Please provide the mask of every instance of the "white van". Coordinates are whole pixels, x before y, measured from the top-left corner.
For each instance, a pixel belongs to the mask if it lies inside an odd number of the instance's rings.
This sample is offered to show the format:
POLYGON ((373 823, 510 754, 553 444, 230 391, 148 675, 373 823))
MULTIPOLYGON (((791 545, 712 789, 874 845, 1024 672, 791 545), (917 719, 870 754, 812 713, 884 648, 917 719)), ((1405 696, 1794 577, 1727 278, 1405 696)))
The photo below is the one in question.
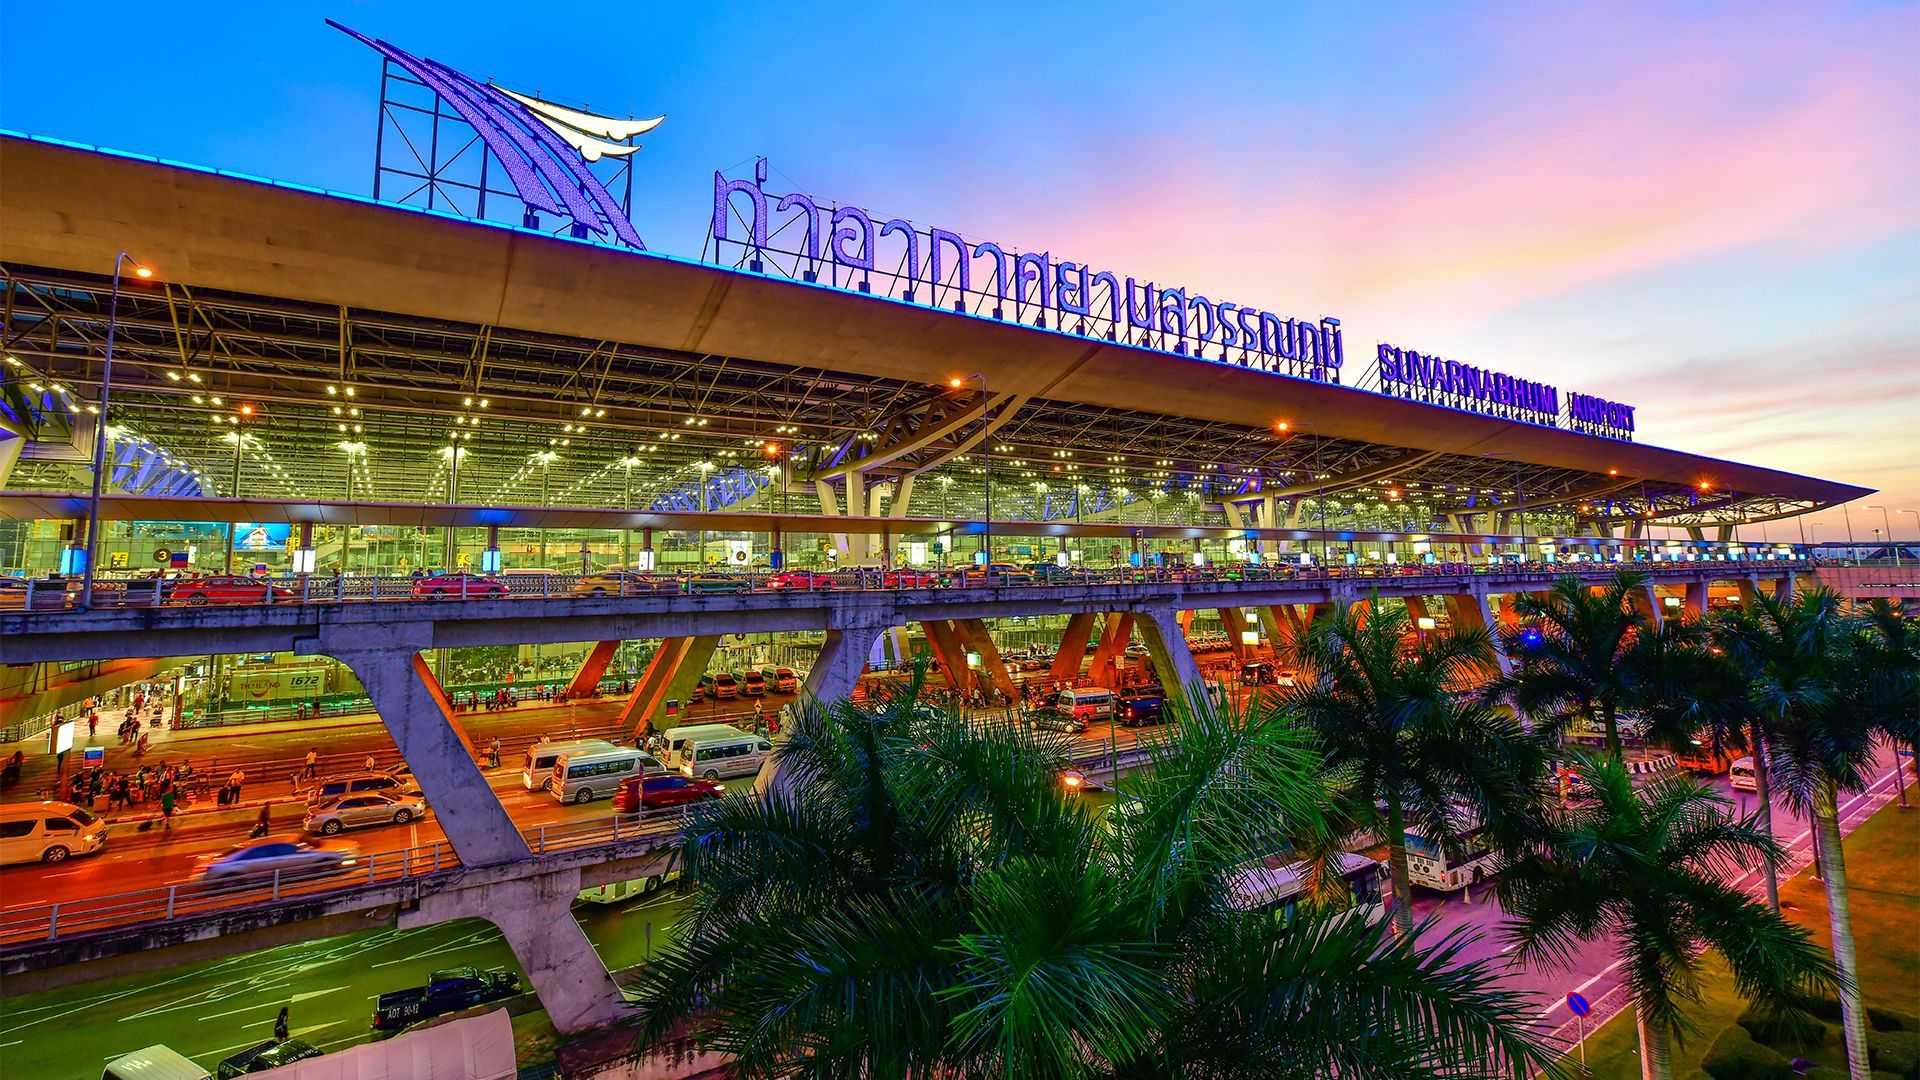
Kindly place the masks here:
POLYGON ((603 739, 577 739, 565 741, 537 743, 527 747, 523 769, 523 782, 526 790, 533 791, 546 787, 552 776, 554 763, 564 754, 591 751, 603 751, 619 749, 614 743, 603 739))
POLYGON ((547 788, 559 802, 587 803, 598 797, 609 797, 628 777, 664 774, 667 770, 659 761, 642 751, 630 748, 610 747, 606 749, 579 749, 564 753, 555 760, 547 788))
POLYGON ((665 732, 666 747, 664 756, 666 764, 671 768, 677 768, 686 762, 682 755, 687 741, 724 737, 751 738, 750 733, 728 724, 701 724, 676 727, 665 732))
POLYGON ((1111 690, 1100 687, 1084 687, 1080 688, 1067 688, 1060 691, 1058 704, 1059 708, 1082 720, 1091 721, 1111 716, 1113 697, 1111 690))
POLYGON ((43 801, 0 805, 0 864, 39 862, 58 863, 72 856, 95 854, 103 848, 107 831, 107 823, 88 810, 67 802, 43 801))
POLYGON ((725 736, 698 736, 683 742, 681 773, 689 778, 697 776, 711 780, 756 774, 771 752, 771 744, 766 739, 751 735, 729 735, 725 736))
POLYGON ((1757 780, 1752 756, 1746 756, 1733 761, 1728 769, 1729 784, 1732 790, 1738 791, 1757 792, 1757 780))
MULTIPOLYGON (((1243 865, 1228 876, 1232 906, 1242 911, 1275 913, 1290 921, 1306 888, 1304 863, 1285 863, 1281 858, 1270 858, 1243 865)), ((1370 925, 1380 922, 1388 914, 1385 899, 1388 869, 1384 862, 1351 852, 1340 852, 1336 871, 1341 879, 1345 902, 1337 902, 1336 910, 1353 912, 1370 925)))

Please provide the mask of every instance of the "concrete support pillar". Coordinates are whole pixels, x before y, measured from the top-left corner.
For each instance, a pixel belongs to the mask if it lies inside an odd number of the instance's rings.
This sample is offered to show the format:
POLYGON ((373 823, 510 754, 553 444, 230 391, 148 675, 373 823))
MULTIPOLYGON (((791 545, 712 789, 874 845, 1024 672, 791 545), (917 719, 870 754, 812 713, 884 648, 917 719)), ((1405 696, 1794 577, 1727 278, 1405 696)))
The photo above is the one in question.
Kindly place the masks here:
POLYGON ((1759 594, 1759 580, 1757 575, 1751 575, 1736 580, 1736 586, 1743 605, 1752 606, 1755 602, 1759 594))
POLYGON ((498 927, 555 1027, 564 1034, 574 1034, 611 1025, 628 1015, 627 1002, 569 908, 581 888, 578 869, 534 878, 503 882, 422 897, 417 911, 403 913, 397 922, 403 930, 464 917, 482 917, 498 927))
POLYGON ((1705 616, 1708 603, 1708 583, 1703 580, 1686 583, 1684 607, 1690 617, 1698 619, 1705 616))
POLYGON ((1192 625, 1195 619, 1196 611, 1192 609, 1183 609, 1176 612, 1176 618, 1181 632, 1191 638, 1192 634, 1192 625))
POLYGON ((966 662, 966 652, 950 620, 934 620, 923 623, 923 628, 935 655, 953 688, 963 693, 971 692, 974 684, 974 677, 966 662))
POLYGON ((1277 656, 1284 656, 1301 641, 1304 636, 1307 623, 1296 605, 1266 606, 1257 610, 1257 616, 1274 649, 1277 656))
POLYGON ((1774 580, 1772 591, 1775 599, 1783 602, 1791 600, 1795 592, 1796 576, 1792 573, 1788 573, 1783 576, 1774 580))
POLYGON ((478 752, 459 723, 433 673, 417 649, 397 643, 388 649, 332 652, 333 658, 347 665, 361 681, 376 710, 435 811, 435 817, 461 861, 469 865, 491 865, 529 857, 531 851, 477 765, 478 752))
POLYGON ((819 702, 833 702, 850 698, 877 641, 887 627, 880 624, 855 624, 844 627, 829 629, 820 652, 802 688, 804 694, 819 702))
MULTIPOLYGON (((854 471, 845 474, 846 513, 848 517, 867 517, 872 511, 868 504, 869 493, 863 472, 854 471)), ((864 532, 848 532, 847 556, 857 564, 864 565, 872 558, 872 537, 864 532)))
MULTIPOLYGON (((1107 617, 1102 636, 1089 665, 1088 676, 1095 685, 1108 685, 1115 681, 1113 670, 1124 657, 1124 650, 1131 641, 1134 619, 1132 614, 1127 612, 1110 612, 1107 617)), ((1170 610, 1167 615, 1169 631, 1181 634, 1174 614, 1170 610)), ((1183 632, 1181 636, 1182 650, 1187 649, 1183 632)))
POLYGON ((1647 585, 1631 590, 1627 596, 1632 608, 1644 617, 1657 629, 1663 627, 1663 613, 1660 606, 1660 600, 1653 586, 1647 585))
POLYGON ((1152 662, 1171 703, 1190 712, 1197 705, 1193 697, 1205 694, 1205 687, 1184 635, 1179 630, 1172 609, 1154 608, 1124 614, 1129 627, 1138 622, 1152 662))
POLYGON ((597 641, 567 685, 568 696, 584 696, 592 693, 598 686, 621 643, 619 640, 597 641))
POLYGON ((883 637, 892 655, 892 661, 897 665, 903 665, 911 659, 908 628, 903 625, 889 628, 883 637))
POLYGON ((0 431, 0 489, 5 489, 6 482, 20 459, 26 441, 24 435, 8 431, 0 431))
POLYGON ((1403 598, 1410 622, 1417 628, 1419 619, 1432 617, 1425 598, 1420 596, 1410 596, 1403 598))
POLYGON ((1079 675, 1086 658, 1086 646, 1098 619, 1096 613, 1084 612, 1071 615, 1049 673, 1051 679, 1056 682, 1070 683, 1079 675))
MULTIPOLYGON (((839 516, 840 509, 829 480, 815 480, 814 484, 822 516, 839 516)), ((849 537, 846 532, 832 534, 831 541, 842 559, 848 558, 849 550, 849 537)))
POLYGON ((988 629, 980 619, 955 620, 954 626, 963 646, 980 656, 980 674, 1011 701, 1018 701, 1017 688, 1001 657, 988 629))
POLYGON ((1483 592, 1471 592, 1462 594, 1449 594, 1442 597, 1452 625, 1463 630, 1489 632, 1496 665, 1502 674, 1511 673, 1513 665, 1508 656, 1489 602, 1489 595, 1483 592))
POLYGON ((668 701, 686 702, 721 640, 716 635, 663 639, 621 713, 620 724, 636 736, 660 728, 665 720, 665 709, 668 701))
POLYGON ((1242 634, 1251 628, 1242 609, 1230 607, 1217 610, 1229 640, 1231 650, 1236 659, 1244 662, 1252 657, 1256 651, 1255 647, 1244 644, 1242 634))

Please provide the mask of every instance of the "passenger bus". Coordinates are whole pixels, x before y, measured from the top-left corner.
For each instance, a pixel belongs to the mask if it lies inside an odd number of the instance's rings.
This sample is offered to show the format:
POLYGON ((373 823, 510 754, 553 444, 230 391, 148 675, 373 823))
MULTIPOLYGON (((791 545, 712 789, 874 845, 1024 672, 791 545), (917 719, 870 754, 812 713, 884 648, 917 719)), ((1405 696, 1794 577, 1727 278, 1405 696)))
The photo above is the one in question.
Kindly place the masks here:
POLYGON ((1442 892, 1450 892, 1478 884, 1498 870, 1499 860, 1479 824, 1461 830, 1458 857, 1450 856, 1442 844, 1411 827, 1406 831, 1410 883, 1442 892))
MULTIPOLYGON (((1302 863, 1283 863, 1280 856, 1273 857, 1241 867, 1230 876, 1228 883, 1234 906, 1243 911, 1276 913, 1286 920, 1293 919, 1307 887, 1306 868, 1302 863)), ((1354 912, 1369 925, 1380 922, 1387 914, 1386 890, 1384 886, 1388 873, 1386 865, 1379 860, 1351 852, 1340 852, 1338 872, 1342 882, 1343 898, 1335 904, 1336 909, 1354 912)))

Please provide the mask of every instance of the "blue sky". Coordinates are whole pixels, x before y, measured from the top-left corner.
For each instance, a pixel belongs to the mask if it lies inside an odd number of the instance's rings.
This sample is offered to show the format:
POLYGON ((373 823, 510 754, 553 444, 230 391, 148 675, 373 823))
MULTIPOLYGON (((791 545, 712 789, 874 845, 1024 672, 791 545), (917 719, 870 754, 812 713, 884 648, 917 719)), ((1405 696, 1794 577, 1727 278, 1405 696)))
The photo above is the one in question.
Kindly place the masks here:
POLYGON ((621 5, 341 4, 12 5, 0 37, 0 126, 358 192, 370 190, 379 61, 322 22, 329 17, 482 78, 618 115, 668 115, 640 153, 634 220, 654 249, 696 256, 710 208, 711 172, 767 154, 777 182, 980 237, 1117 267, 1283 311, 1340 314, 1360 352, 1380 339, 1638 404, 1643 440, 1883 488, 1870 502, 1920 510, 1920 66, 1920 10, 1911 4, 1479 5, 621 5))

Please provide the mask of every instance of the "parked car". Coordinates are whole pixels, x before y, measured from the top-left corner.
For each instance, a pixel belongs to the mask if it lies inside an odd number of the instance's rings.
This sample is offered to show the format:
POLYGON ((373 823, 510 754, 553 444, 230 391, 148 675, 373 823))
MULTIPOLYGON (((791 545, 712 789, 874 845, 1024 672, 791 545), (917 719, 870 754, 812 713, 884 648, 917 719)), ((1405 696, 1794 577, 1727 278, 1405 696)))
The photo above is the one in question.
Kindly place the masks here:
POLYGON ((571 591, 579 595, 634 595, 675 590, 675 583, 672 579, 628 570, 614 570, 601 572, 585 576, 574 584, 571 591))
POLYGON ((197 606, 213 604, 257 604, 269 602, 268 596, 273 602, 294 600, 297 594, 291 589, 274 585, 261 578, 237 576, 204 576, 179 579, 164 586, 164 603, 197 606))
POLYGON ((424 796, 371 792, 332 799, 309 808, 303 823, 308 832, 324 835, 336 835, 344 829, 386 824, 404 825, 426 815, 428 807, 424 796))
POLYGON ((411 590, 413 595, 440 598, 476 598, 506 596, 510 590, 506 583, 495 578, 464 572, 451 572, 425 577, 417 581, 411 590))
POLYGON ((1166 719, 1165 698, 1159 694, 1134 693, 1121 695, 1116 705, 1116 722, 1132 727, 1161 723, 1166 719))
POLYGON ((216 1074, 217 1080, 227 1080, 244 1075, 264 1072, 297 1062, 323 1056, 321 1051, 303 1040, 291 1038, 281 1041, 267 1040, 220 1061, 216 1074))
POLYGON ((896 569, 887 571, 882 576, 882 583, 885 588, 920 589, 937 587, 940 579, 934 574, 926 571, 911 569, 896 569))
POLYGON ((391 1031, 434 1017, 515 996, 520 990, 520 977, 507 968, 479 969, 470 965, 431 972, 427 986, 391 992, 378 996, 371 1026, 376 1030, 391 1031))
POLYGON ((1029 710, 1024 717, 1027 724, 1035 730, 1078 734, 1087 730, 1088 725, 1085 719, 1061 708, 1048 706, 1029 710))
POLYGON ((322 803, 345 796, 371 794, 417 795, 419 790, 410 775, 402 776, 393 772, 375 771, 346 774, 318 780, 305 793, 310 809, 322 803))
POLYGON ((716 781, 673 775, 628 778, 614 795, 613 807, 616 813, 632 813, 694 803, 722 797, 726 794, 725 786, 716 781))
POLYGON ((853 587, 848 579, 836 573, 802 569, 781 571, 766 580, 766 588, 782 590, 820 590, 853 587))
POLYGON ((250 840, 235 846, 226 852, 201 856, 194 875, 203 882, 219 882, 240 879, 272 877, 276 872, 283 878, 318 877, 351 869, 360 863, 360 850, 357 845, 321 846, 307 841, 296 835, 283 835, 250 840))

